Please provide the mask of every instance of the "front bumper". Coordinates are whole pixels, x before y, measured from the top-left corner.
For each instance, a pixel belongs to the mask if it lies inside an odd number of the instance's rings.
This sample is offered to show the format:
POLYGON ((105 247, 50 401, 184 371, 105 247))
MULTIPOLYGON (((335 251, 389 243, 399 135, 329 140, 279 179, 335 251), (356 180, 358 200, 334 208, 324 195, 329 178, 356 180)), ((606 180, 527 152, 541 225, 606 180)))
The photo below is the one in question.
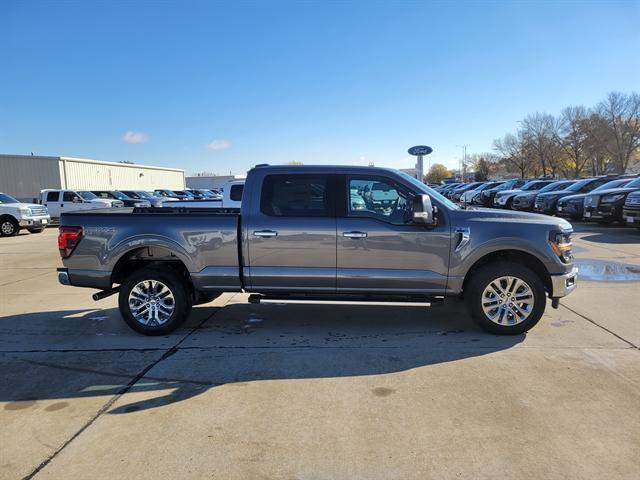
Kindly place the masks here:
POLYGON ((558 204, 556 211, 556 215, 562 217, 581 218, 583 214, 583 209, 582 204, 567 203, 565 204, 558 204))
POLYGON ((532 210, 532 200, 526 201, 514 199, 512 203, 512 208, 515 210, 524 211, 528 211, 532 210))
POLYGON ((49 224, 51 220, 49 216, 43 216, 41 217, 31 217, 19 219, 18 222, 20 227, 43 227, 49 224))
POLYGON ((597 208, 591 206, 585 207, 584 212, 584 220, 613 220, 622 218, 622 205, 610 204, 600 204, 597 208))
POLYGON ((550 297, 555 298, 560 298, 568 295, 577 287, 577 281, 578 269, 575 265, 571 271, 563 274, 551 275, 552 293, 551 291, 550 297))
POLYGON ((506 205, 510 197, 506 196, 496 196, 493 201, 493 205, 500 208, 504 208, 506 205))

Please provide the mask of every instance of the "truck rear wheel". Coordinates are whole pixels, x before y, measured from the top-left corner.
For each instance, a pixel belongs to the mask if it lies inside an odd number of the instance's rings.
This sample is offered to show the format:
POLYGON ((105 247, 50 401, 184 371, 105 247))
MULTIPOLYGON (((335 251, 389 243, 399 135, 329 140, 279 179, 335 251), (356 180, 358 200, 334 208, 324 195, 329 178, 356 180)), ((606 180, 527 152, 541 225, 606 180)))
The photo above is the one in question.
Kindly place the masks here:
POLYGON ((179 327, 187 317, 191 309, 191 302, 184 282, 180 276, 174 272, 156 267, 146 267, 136 271, 121 284, 119 295, 119 309, 124 320, 131 328, 146 335, 162 335, 167 334, 179 327))
POLYGON ((483 329, 491 333, 498 334, 514 335, 524 333, 537 324, 544 312, 546 301, 545 291, 543 282, 537 274, 527 267, 517 263, 505 261, 502 261, 480 267, 469 280, 469 286, 464 294, 468 311, 476 323, 483 329))

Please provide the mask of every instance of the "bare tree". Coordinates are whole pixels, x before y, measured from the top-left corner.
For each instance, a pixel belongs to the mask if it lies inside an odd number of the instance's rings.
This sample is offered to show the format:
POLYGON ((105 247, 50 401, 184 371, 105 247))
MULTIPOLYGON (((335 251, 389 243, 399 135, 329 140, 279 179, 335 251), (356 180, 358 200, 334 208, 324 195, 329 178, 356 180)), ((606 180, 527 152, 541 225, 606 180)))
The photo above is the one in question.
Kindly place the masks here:
POLYGON ((560 151, 562 157, 560 162, 559 167, 565 177, 569 177, 578 178, 584 169, 589 159, 587 152, 587 146, 589 139, 589 135, 586 123, 588 119, 588 114, 586 109, 582 106, 568 107, 563 110, 560 117, 556 121, 553 126, 552 133, 556 144, 560 151))
POLYGON ((500 155, 504 163, 508 170, 518 172, 523 179, 526 175, 531 169, 530 160, 526 154, 523 142, 523 139, 521 135, 506 134, 503 139, 498 139, 493 142, 493 147, 500 155))
POLYGON ((627 95, 617 92, 610 92, 606 99, 598 104, 595 111, 605 122, 592 132, 613 157, 616 173, 624 173, 627 169, 632 158, 640 147, 640 95, 633 93, 627 95))
POLYGON ((495 169, 496 165, 500 161, 500 157, 494 153, 487 152, 483 153, 470 155, 470 162, 473 168, 474 176, 474 181, 486 181, 495 169))
POLYGON ((559 150, 554 140, 553 133, 554 117, 548 114, 537 113, 529 115, 522 121, 521 135, 524 141, 526 150, 534 156, 540 165, 543 175, 550 173, 555 176, 558 167, 559 157, 559 150))

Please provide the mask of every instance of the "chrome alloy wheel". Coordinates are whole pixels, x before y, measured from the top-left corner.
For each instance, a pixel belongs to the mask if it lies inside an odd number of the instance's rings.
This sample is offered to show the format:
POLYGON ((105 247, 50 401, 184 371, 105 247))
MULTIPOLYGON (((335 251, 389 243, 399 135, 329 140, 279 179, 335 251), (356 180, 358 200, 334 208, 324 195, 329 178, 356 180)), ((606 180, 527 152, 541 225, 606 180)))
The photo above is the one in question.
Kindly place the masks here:
POLYGON ((135 285, 129 293, 128 302, 129 308, 132 315, 136 321, 143 325, 150 326, 157 326, 162 325, 170 319, 175 310, 176 306, 173 292, 163 283, 156 280, 144 280, 135 285))
POLYGON ((489 283, 482 293, 482 308, 487 318, 491 321, 499 325, 508 326, 516 325, 526 320, 532 313, 534 306, 534 296, 533 291, 527 283, 517 277, 509 276, 505 276, 497 278, 489 283))
POLYGON ((15 230, 15 226, 12 222, 7 220, 7 221, 3 222, 1 226, 0 225, 0 230, 3 234, 8 236, 13 234, 15 230))

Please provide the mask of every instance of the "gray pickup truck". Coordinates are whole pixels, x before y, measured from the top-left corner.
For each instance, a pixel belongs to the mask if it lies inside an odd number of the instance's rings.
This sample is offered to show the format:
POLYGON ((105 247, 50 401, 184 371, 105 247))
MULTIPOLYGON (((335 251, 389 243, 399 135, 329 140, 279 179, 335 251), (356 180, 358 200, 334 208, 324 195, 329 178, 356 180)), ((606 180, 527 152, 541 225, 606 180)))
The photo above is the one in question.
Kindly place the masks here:
POLYGON ((522 334, 536 324, 544 312, 547 295, 555 306, 576 287, 577 274, 571 250, 572 225, 562 219, 529 213, 461 208, 417 180, 397 170, 367 167, 327 166, 257 166, 248 173, 240 210, 193 209, 176 207, 97 210, 62 214, 58 244, 64 267, 57 270, 61 284, 100 289, 93 299, 119 293, 119 308, 126 323, 138 332, 152 335, 169 333, 183 322, 194 304, 209 302, 223 292, 248 292, 252 302, 268 299, 428 302, 438 302, 449 296, 463 296, 472 318, 486 331, 498 334, 522 334))

